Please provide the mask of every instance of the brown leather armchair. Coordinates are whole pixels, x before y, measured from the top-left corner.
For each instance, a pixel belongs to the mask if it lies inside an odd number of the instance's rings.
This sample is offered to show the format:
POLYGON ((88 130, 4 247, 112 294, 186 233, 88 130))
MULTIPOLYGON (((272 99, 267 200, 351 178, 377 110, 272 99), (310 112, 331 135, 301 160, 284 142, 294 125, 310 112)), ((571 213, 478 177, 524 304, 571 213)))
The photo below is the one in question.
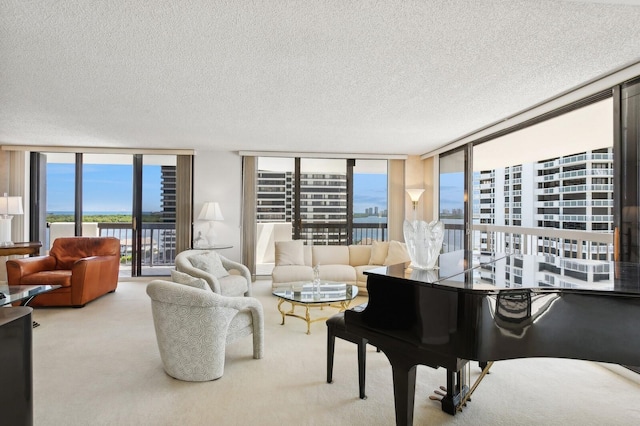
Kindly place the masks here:
POLYGON ((23 285, 44 284, 59 285, 63 287, 37 296, 30 302, 29 306, 65 306, 82 307, 87 303, 107 293, 114 292, 117 286, 120 261, 120 240, 112 237, 60 237, 55 239, 49 255, 10 260, 6 262, 8 285, 23 285))

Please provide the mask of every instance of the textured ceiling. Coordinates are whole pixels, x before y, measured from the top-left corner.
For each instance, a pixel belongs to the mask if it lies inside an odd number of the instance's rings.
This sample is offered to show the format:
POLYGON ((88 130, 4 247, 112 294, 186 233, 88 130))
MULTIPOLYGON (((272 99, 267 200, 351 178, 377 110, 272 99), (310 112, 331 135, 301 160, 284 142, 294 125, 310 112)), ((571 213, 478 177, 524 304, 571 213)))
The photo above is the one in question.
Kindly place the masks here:
POLYGON ((640 8, 637 1, 453 0, 440 1, 246 0, 85 1, 0 0, 0 144, 165 148, 395 154, 421 154, 621 66, 640 60, 640 8))

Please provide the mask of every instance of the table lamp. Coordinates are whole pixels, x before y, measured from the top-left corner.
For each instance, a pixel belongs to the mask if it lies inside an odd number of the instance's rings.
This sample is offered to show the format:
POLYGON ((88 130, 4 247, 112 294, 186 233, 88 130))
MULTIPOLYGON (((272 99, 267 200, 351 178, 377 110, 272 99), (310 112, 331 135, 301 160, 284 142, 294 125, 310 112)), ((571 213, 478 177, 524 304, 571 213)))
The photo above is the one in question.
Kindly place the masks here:
POLYGON ((4 192, 4 196, 0 198, 0 246, 9 246, 13 244, 11 236, 11 222, 14 215, 23 214, 22 203, 22 197, 18 196, 9 196, 4 192))
POLYGON ((217 236, 214 229, 214 225, 215 221, 220 221, 224 220, 220 207, 218 202, 205 202, 202 208, 198 217, 198 220, 203 221, 209 221, 209 229, 207 233, 206 237, 210 246, 212 246, 216 243, 217 236))

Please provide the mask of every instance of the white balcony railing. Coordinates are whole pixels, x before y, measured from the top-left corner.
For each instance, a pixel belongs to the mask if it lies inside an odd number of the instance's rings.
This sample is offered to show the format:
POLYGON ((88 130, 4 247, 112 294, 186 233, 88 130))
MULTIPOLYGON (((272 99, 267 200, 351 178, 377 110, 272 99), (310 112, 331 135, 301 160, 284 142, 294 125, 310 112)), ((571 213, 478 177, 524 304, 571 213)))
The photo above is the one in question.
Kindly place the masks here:
MULTIPOLYGON (((571 251, 579 259, 583 258, 583 252, 588 259, 589 254, 605 254, 608 260, 613 260, 613 233, 598 233, 591 231, 565 230, 548 228, 527 228, 515 226, 503 226, 483 224, 477 224, 472 227, 474 235, 474 240, 487 240, 487 249, 497 252, 502 252, 528 254, 535 254, 544 253, 549 249, 554 248, 560 251, 565 250, 571 251)), ((561 256, 564 254, 559 252, 555 255, 561 256)))
MULTIPOLYGON (((531 254, 552 254, 563 258, 566 252, 570 252, 569 257, 581 258, 604 257, 608 260, 613 260, 613 233, 598 233, 591 231, 566 230, 547 228, 528 228, 516 226, 504 226, 485 224, 475 224, 472 228, 475 249, 497 252, 531 254)), ((464 241, 464 230, 461 224, 445 224, 445 238, 444 251, 462 250, 464 241)))

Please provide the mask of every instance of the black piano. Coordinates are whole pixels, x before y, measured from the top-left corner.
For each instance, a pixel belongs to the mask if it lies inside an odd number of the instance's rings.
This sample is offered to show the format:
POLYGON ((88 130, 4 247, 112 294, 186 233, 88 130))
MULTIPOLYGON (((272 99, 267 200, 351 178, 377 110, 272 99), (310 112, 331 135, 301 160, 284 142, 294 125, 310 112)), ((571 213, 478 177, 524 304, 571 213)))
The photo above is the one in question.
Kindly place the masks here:
POLYGON ((487 369, 493 361, 531 357, 554 357, 597 361, 640 367, 640 264, 560 258, 550 255, 477 254, 459 251, 440 255, 438 268, 430 271, 405 269, 402 264, 367 271, 368 305, 360 312, 348 309, 345 313, 345 325, 348 331, 362 336, 386 354, 392 366, 397 425, 412 425, 417 364, 446 369, 446 393, 441 400, 442 410, 453 415, 461 409, 475 387, 466 384, 465 365, 472 359, 487 369))

